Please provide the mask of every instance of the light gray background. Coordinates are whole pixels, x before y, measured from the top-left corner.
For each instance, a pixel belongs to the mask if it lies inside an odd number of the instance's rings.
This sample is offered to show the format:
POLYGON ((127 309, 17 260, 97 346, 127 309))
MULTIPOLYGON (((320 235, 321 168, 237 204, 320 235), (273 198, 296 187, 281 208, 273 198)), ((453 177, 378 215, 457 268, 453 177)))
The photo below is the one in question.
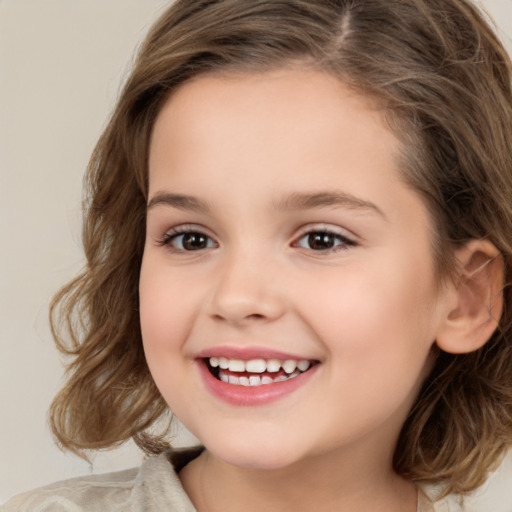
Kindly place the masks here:
MULTIPOLYGON (((154 19, 169 2, 162 0, 0 0, 0 233, 2 244, 0 255, 0 503, 18 492, 56 480, 83 474, 113 470, 139 464, 141 454, 130 443, 115 451, 96 455, 92 466, 75 457, 61 453, 53 444, 46 423, 46 410, 62 379, 62 369, 48 329, 47 312, 49 300, 57 288, 76 273, 81 266, 80 229, 81 177, 95 142, 115 101, 135 48, 154 19)), ((512 456, 487 487, 479 512, 512 512, 512 456)), ((485 0, 481 3, 494 16, 510 51, 512 30, 512 0, 485 0)))

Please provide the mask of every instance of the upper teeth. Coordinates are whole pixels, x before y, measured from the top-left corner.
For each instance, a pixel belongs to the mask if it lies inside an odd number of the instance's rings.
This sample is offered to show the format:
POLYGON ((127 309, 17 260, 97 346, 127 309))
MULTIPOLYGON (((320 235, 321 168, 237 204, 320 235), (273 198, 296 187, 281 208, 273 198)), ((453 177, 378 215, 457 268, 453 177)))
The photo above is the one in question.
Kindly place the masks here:
POLYGON ((267 372, 272 373, 278 372, 281 368, 288 374, 292 373, 297 369, 301 371, 305 371, 311 366, 311 362, 308 360, 293 360, 291 359, 282 361, 275 359, 271 359, 267 360, 263 359, 254 359, 246 361, 234 359, 211 357, 209 360, 209 364, 213 367, 219 367, 222 369, 226 369, 232 372, 238 372, 261 373, 267 372))

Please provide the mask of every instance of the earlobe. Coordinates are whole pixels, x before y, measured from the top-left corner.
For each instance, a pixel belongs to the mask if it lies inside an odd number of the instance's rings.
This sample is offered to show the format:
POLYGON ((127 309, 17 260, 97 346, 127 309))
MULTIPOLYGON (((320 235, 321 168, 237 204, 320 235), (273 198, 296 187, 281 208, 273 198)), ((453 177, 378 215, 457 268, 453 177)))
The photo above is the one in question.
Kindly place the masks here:
POLYGON ((458 268, 457 274, 449 286, 450 300, 436 338, 437 345, 443 350, 450 353, 466 353, 479 349, 489 340, 497 327, 503 308, 504 265, 502 257, 496 247, 491 243, 485 240, 472 240, 456 252, 458 268))

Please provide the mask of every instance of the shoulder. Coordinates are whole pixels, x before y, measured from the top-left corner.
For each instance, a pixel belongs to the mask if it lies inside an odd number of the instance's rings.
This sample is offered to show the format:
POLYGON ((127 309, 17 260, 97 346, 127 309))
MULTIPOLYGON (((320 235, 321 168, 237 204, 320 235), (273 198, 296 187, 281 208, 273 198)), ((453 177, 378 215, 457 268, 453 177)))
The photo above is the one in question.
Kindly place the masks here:
POLYGON ((105 474, 85 476, 53 483, 47 486, 21 494, 13 498, 2 507, 2 512, 44 512, 48 511, 63 512, 94 511, 101 510, 104 505, 109 506, 108 510, 124 510, 120 508, 112 508, 113 504, 121 506, 128 501, 134 482, 139 472, 139 468, 134 468, 123 471, 105 474))
MULTIPOLYGON (((168 453, 146 459, 140 467, 112 473, 93 475, 62 481, 16 496, 0 508, 2 512, 96 512, 100 511, 119 512, 156 512, 161 510, 181 512, 196 512, 182 487, 173 464, 173 458, 168 453)), ((189 461, 195 456, 196 452, 191 452, 189 461)))
POLYGON ((443 496, 443 486, 439 485, 423 485, 420 489, 420 496, 418 506, 418 512, 491 512, 490 508, 482 508, 474 503, 470 496, 464 496, 453 494, 443 496))

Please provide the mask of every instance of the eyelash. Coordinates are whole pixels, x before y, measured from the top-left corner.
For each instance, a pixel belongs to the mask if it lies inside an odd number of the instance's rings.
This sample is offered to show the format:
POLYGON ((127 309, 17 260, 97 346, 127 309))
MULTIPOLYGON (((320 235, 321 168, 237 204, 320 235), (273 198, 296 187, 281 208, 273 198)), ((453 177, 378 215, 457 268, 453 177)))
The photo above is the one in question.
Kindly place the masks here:
POLYGON ((193 252, 203 250, 211 247, 207 247, 189 250, 182 248, 173 247, 172 243, 180 237, 183 237, 187 235, 198 235, 208 240, 207 243, 208 245, 211 240, 215 243, 212 238, 204 233, 196 227, 190 226, 191 227, 184 226, 174 228, 167 232, 158 240, 158 244, 162 246, 166 246, 171 252, 181 253, 186 252, 193 252))
POLYGON ((323 227, 316 229, 310 229, 300 235, 296 242, 294 242, 293 246, 302 248, 307 250, 311 250, 316 253, 325 254, 335 253, 339 251, 346 250, 357 245, 354 240, 333 230, 323 227), (328 236, 329 240, 335 242, 333 243, 340 242, 338 244, 331 247, 316 250, 310 247, 304 247, 299 243, 307 237, 310 244, 313 240, 309 238, 313 236, 318 237, 319 234, 321 237, 318 241, 322 239, 325 241, 328 236))
MULTIPOLYGON (((299 247, 306 250, 310 250, 316 253, 323 254, 335 253, 357 245, 355 241, 333 230, 323 227, 316 229, 309 229, 301 234, 292 245, 294 247, 299 247), (330 247, 315 250, 311 247, 304 247, 300 241, 309 236, 308 242, 310 245, 313 241, 310 237, 317 237, 320 235, 321 238, 317 238, 317 242, 324 242, 337 244, 330 247)), ((199 229, 195 227, 182 226, 173 229, 167 232, 158 240, 158 245, 165 246, 172 252, 179 253, 200 251, 218 246, 214 240, 199 229), (182 240, 182 246, 180 249, 172 245, 174 241, 187 235, 197 235, 206 241, 206 247, 200 247, 196 249, 184 249, 182 240)))

